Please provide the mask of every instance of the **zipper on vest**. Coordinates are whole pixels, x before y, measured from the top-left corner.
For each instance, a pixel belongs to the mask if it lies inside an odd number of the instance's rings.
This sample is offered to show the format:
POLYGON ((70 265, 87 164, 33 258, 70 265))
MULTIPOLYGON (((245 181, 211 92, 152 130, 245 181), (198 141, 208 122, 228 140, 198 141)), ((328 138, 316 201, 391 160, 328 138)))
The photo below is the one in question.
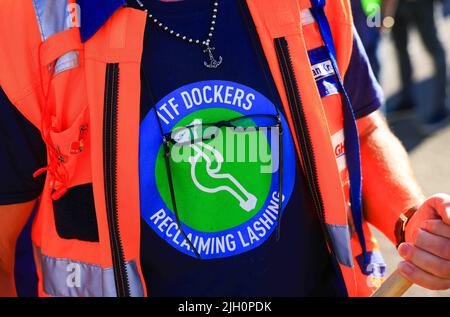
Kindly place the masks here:
POLYGON ((299 144, 301 158, 304 166, 305 175, 307 182, 312 194, 313 200, 321 221, 325 223, 324 207, 323 200, 319 187, 316 163, 310 133, 303 109, 303 105, 295 74, 293 68, 291 56, 286 38, 278 38, 274 40, 279 64, 288 100, 290 110, 295 129, 295 133, 299 144))
POLYGON ((282 37, 274 40, 275 47, 280 68, 282 74, 283 82, 287 95, 289 107, 293 121, 296 136, 298 141, 301 153, 300 154, 303 164, 304 175, 310 189, 316 211, 319 217, 321 226, 325 236, 326 241, 329 246, 330 253, 334 260, 333 262, 337 270, 341 271, 337 261, 337 257, 334 250, 331 237, 326 227, 324 206, 323 199, 319 186, 317 168, 311 136, 303 109, 303 105, 295 74, 293 67, 291 55, 286 38, 282 37))
POLYGON ((119 65, 116 63, 109 63, 106 67, 104 106, 103 139, 104 183, 107 217, 113 266, 117 296, 122 297, 130 297, 130 289, 128 276, 120 233, 118 214, 117 195, 117 139, 118 117, 118 93, 119 65))

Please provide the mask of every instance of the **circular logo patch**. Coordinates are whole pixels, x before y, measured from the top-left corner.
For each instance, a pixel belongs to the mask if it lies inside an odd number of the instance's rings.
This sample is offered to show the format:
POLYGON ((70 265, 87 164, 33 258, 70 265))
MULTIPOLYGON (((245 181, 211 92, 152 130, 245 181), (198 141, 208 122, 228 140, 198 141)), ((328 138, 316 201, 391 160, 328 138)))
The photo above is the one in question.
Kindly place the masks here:
MULTIPOLYGON (((270 236, 277 224, 280 167, 279 160, 279 117, 284 131, 288 131, 288 125, 271 101, 253 89, 236 83, 225 81, 203 81, 183 86, 164 97, 147 115, 141 124, 140 133, 140 181, 141 215, 148 225, 162 238, 179 251, 194 257, 196 256, 191 244, 203 259, 221 258, 245 252, 259 246, 270 236), (189 240, 185 239, 179 228, 180 223, 189 240), (173 200, 177 208, 179 221, 175 217, 173 200), (169 141, 164 146, 163 138, 169 141)), ((295 177, 295 153, 290 133, 282 133, 283 165, 282 207, 286 206, 293 190, 295 177)))

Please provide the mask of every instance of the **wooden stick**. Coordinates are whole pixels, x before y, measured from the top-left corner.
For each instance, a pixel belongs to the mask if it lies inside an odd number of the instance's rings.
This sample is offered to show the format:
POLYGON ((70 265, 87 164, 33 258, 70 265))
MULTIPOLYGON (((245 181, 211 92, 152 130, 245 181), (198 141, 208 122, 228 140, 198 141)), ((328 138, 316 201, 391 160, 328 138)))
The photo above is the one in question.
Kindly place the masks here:
POLYGON ((380 287, 371 297, 401 297, 412 285, 411 281, 405 279, 397 270, 389 276, 383 283, 380 287))

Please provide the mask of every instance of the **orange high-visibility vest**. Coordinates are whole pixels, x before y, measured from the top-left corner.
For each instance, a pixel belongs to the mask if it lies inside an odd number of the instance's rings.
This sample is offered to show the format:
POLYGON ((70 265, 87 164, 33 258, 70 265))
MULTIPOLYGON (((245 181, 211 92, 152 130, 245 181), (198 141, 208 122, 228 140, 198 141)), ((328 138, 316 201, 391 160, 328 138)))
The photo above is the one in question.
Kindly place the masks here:
MULTIPOLYGON (((48 166, 37 173, 46 172, 46 181, 33 227, 32 237, 39 280, 39 296, 146 296, 146 290, 140 266, 140 219, 138 157, 139 142, 140 70, 146 14, 133 8, 120 7, 88 41, 82 43, 75 16, 68 14, 76 5, 73 0, 62 0, 49 7, 41 7, 41 1, 3 0, 0 6, 0 84, 16 108, 40 130, 48 151, 48 166), (62 238, 55 227, 54 202, 69 194, 72 187, 84 184, 92 185, 98 239, 91 241, 62 238)), ((320 200, 319 212, 330 251, 337 261, 350 296, 368 296, 376 289, 378 277, 359 264, 362 249, 353 228, 349 203, 349 179, 344 157, 342 100, 339 93, 320 98, 307 52, 324 44, 317 25, 310 13, 310 0, 246 0, 283 105, 304 173, 315 177, 308 182, 313 197, 320 200)), ((345 75, 351 56, 353 40, 351 9, 348 0, 328 0, 325 9, 333 35, 340 74, 345 75)), ((377 244, 366 223, 363 224, 369 254, 377 255, 377 244)))

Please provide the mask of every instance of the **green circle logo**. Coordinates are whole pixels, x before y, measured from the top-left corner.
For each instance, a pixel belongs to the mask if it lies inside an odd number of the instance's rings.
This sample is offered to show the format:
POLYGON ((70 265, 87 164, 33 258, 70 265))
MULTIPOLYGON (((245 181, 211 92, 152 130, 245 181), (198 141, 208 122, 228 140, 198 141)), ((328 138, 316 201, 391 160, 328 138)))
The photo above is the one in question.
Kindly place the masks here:
POLYGON ((156 234, 177 250, 192 257, 200 256, 204 260, 231 256, 246 252, 263 244, 276 228, 280 207, 286 206, 293 191, 295 179, 295 152, 292 138, 289 133, 278 134, 282 125, 285 132, 289 130, 287 122, 272 102, 263 95, 249 87, 229 81, 212 80, 194 83, 178 88, 160 100, 145 117, 140 126, 139 163, 141 216, 156 234), (172 203, 176 203, 176 215, 172 203), (283 185, 279 186, 281 174, 283 185))
MULTIPOLYGON (((243 146, 239 151, 230 151, 227 145, 232 146, 235 150, 240 140, 247 145, 250 139, 258 139, 258 147, 262 147, 265 152, 270 154, 270 145, 265 135, 252 130, 228 137, 233 137, 232 142, 226 142, 227 138, 218 137, 199 145, 185 146, 179 150, 180 160, 174 160, 174 155, 169 156, 177 207, 181 221, 189 227, 202 232, 213 232, 225 230, 235 227, 249 220, 262 208, 268 196, 272 178, 272 173, 261 173, 261 171, 268 163, 263 161, 257 156, 252 160, 251 146, 243 146), (199 160, 192 162, 193 155, 201 155, 199 160), (210 171, 221 171, 216 173, 210 171), (201 150, 202 154, 198 154, 201 150)), ((181 120, 174 128, 189 126, 195 119, 204 122, 217 122, 238 117, 240 113, 231 110, 220 108, 209 108, 192 113, 181 120)), ((163 145, 159 151, 155 169, 157 187, 166 205, 173 211, 171 195, 169 187, 163 145)), ((221 136, 225 136, 225 129, 221 129, 221 136)))

